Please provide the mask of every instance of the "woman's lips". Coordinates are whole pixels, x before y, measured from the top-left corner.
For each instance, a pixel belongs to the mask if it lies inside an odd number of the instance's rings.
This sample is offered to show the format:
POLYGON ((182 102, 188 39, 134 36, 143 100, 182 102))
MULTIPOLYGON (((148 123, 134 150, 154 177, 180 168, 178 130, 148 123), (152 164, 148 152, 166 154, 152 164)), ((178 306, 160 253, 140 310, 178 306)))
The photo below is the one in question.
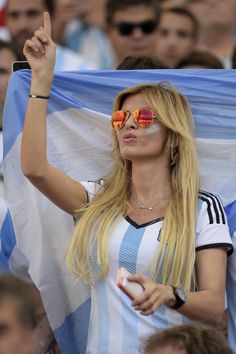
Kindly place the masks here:
POLYGON ((131 133, 128 133, 124 134, 122 139, 124 143, 125 142, 131 142, 135 140, 136 139, 137 139, 136 135, 135 135, 131 133))

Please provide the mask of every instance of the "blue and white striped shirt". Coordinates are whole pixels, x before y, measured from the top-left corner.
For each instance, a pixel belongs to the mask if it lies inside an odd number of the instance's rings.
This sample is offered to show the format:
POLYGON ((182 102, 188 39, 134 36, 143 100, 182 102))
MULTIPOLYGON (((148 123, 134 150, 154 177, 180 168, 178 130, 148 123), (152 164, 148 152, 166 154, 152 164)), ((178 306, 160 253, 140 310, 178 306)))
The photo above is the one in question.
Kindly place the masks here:
MULTIPOLYGON (((109 250, 110 264, 109 272, 106 278, 97 282, 91 290, 91 295, 92 301, 88 339, 87 354, 96 354, 100 353, 107 354, 137 354, 142 343, 145 337, 163 329, 189 322, 189 319, 177 312, 162 305, 152 316, 143 316, 133 309, 129 299, 116 285, 117 271, 119 267, 123 267, 132 273, 140 273, 148 277, 151 277, 151 269, 150 265, 154 258, 159 246, 159 234, 163 224, 163 219, 158 219, 143 225, 138 225, 128 217, 121 217, 112 228, 111 233, 109 250)), ((227 223, 223 209, 218 199, 214 195, 203 192, 200 194, 199 213, 196 234, 196 250, 214 247, 226 247, 231 253, 232 245, 227 223)), ((97 185, 91 182, 83 183, 89 195, 89 200, 96 192, 97 185)))

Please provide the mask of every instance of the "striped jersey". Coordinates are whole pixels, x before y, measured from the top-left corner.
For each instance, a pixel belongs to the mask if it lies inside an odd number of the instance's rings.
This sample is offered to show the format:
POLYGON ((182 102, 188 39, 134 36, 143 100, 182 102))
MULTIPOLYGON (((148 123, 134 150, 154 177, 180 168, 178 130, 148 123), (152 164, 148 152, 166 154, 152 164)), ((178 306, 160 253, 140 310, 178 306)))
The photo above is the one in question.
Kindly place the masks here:
MULTIPOLYGON (((142 346, 142 344, 147 336, 164 329, 189 322, 190 320, 176 311, 162 306, 152 315, 148 316, 144 316, 140 314, 132 308, 130 299, 117 287, 117 271, 119 267, 123 267, 132 273, 138 273, 151 278, 151 264, 157 252, 160 241, 163 218, 157 219, 142 225, 138 225, 128 217, 121 217, 113 226, 111 230, 109 249, 110 268, 107 277, 103 280, 99 280, 91 289, 91 309, 89 327, 87 350, 86 354, 96 354, 100 353, 107 354, 137 354, 142 346)), ((232 245, 224 210, 218 198, 212 194, 202 191, 199 195, 199 207, 196 231, 196 252, 206 248, 219 247, 223 247, 227 248, 228 253, 232 253, 232 245)), ((99 184, 92 182, 83 183, 88 195, 90 201, 96 193, 99 184)))

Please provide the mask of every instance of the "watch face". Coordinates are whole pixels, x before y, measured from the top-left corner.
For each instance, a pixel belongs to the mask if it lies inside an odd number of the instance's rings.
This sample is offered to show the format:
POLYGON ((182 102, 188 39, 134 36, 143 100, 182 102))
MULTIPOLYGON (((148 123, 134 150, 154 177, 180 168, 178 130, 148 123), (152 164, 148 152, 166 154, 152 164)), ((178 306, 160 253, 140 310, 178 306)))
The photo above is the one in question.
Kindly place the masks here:
POLYGON ((186 295, 183 289, 182 288, 178 288, 178 286, 175 291, 177 296, 184 302, 186 301, 186 295))

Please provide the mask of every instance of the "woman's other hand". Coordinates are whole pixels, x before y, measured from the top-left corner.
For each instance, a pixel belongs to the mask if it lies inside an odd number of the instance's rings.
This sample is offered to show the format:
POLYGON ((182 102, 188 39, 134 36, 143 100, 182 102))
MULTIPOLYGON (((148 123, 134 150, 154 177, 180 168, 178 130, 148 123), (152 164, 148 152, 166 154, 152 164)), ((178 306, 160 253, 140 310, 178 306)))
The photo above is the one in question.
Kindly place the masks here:
POLYGON ((154 282, 150 279, 146 277, 137 274, 128 277, 129 281, 137 282, 142 285, 145 289, 143 295, 132 301, 132 306, 143 315, 152 315, 161 305, 165 305, 171 308, 175 303, 176 299, 171 286, 159 284, 154 282))

